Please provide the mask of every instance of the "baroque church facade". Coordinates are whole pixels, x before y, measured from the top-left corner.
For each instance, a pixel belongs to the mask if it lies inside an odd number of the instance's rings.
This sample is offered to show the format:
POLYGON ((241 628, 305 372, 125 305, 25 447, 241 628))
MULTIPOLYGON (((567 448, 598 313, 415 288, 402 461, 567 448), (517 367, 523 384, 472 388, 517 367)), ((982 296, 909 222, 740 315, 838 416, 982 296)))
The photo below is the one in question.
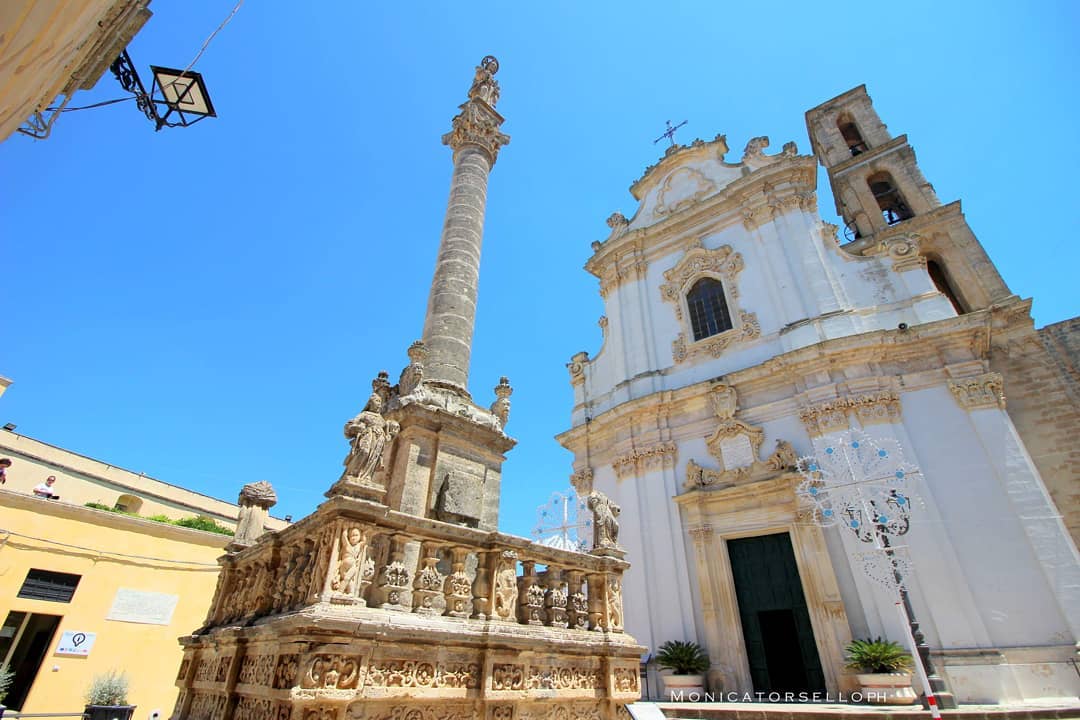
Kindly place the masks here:
POLYGON ((674 146, 630 188, 639 208, 630 219, 617 212, 584 268, 598 278, 605 309, 602 347, 595 357, 578 352, 568 365, 574 396, 572 427, 558 438, 574 455, 572 481, 579 494, 600 490, 621 507, 622 539, 634 566, 625 575, 625 628, 653 652, 667 640, 697 640, 709 654, 708 683, 716 693, 803 689, 842 692, 858 688, 852 671, 845 669, 844 646, 854 638, 883 636, 903 643, 910 625, 932 663, 938 688, 961 702, 1016 702, 1049 697, 1075 698, 1080 690, 1075 664, 1080 633, 1080 569, 1075 542, 1080 529, 1075 438, 1080 436, 1076 363, 1080 342, 1080 320, 1034 329, 1029 300, 1013 295, 967 224, 958 201, 943 205, 921 172, 906 136, 891 136, 862 85, 807 112, 813 155, 800 155, 794 142, 769 155, 767 137, 750 140, 739 162, 728 162, 726 137, 674 146), (897 587, 873 579, 865 541, 848 526, 829 526, 800 496, 815 458, 854 436, 897 449, 918 472, 890 560, 903 576, 910 623, 897 610, 897 587), (826 168, 844 231, 817 214, 817 162, 826 168))

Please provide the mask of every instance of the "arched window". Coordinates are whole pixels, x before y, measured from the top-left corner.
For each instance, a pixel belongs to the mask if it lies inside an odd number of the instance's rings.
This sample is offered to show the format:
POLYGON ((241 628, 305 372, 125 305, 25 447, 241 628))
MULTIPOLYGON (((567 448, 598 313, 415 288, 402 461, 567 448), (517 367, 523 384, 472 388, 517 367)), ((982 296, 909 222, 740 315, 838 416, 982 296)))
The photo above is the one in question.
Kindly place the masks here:
POLYGON ((732 328, 732 323, 725 299, 723 287, 720 281, 712 278, 701 278, 693 285, 686 298, 695 342, 732 328))
POLYGON ((120 495, 115 504, 115 508, 123 512, 138 513, 142 505, 142 500, 135 496, 128 494, 120 495))
POLYGON ((857 127, 849 115, 844 115, 839 118, 837 124, 840 132, 852 156, 856 156, 866 151, 868 147, 862 138, 860 133, 857 127))
POLYGON ((867 180, 869 187, 877 202, 884 218, 890 226, 913 217, 913 213, 895 186, 890 175, 885 172, 880 172, 870 176, 867 180))
POLYGON ((927 259, 927 270, 929 275, 937 290, 946 296, 954 308, 958 315, 965 312, 959 299, 954 291, 950 282, 942 267, 936 261, 927 259))

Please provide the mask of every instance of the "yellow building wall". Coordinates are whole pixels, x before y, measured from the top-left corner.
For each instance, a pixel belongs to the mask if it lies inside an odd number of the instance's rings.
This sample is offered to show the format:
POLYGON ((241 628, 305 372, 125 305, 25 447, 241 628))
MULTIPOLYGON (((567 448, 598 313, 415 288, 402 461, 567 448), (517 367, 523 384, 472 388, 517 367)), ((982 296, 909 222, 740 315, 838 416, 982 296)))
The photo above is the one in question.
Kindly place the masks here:
MULTIPOLYGON (((33 488, 53 474, 57 479, 52 491, 60 496, 60 502, 82 505, 88 502, 102 503, 112 507, 122 495, 130 495, 140 499, 141 505, 135 513, 144 516, 165 515, 172 519, 190 518, 199 515, 209 516, 222 525, 235 530, 239 511, 236 504, 200 493, 73 452, 15 432, 0 430, 0 456, 12 460, 12 466, 6 471, 7 481, 2 489, 30 494, 33 488)), ((278 530, 289 525, 285 520, 270 516, 265 519, 265 529, 278 530)), ((0 391, 4 388, 4 378, 0 378, 0 391)))
POLYGON ((23 493, 0 489, 0 609, 5 617, 12 610, 63 616, 22 710, 29 713, 81 711, 85 691, 94 676, 115 668, 126 672, 130 681, 129 703, 139 706, 135 717, 147 717, 157 709, 167 718, 178 694, 174 684, 182 655, 177 639, 197 629, 205 619, 219 573, 216 561, 231 538, 27 496, 23 493), (119 588, 178 595, 179 599, 169 626, 106 620, 119 588), (70 604, 20 598, 16 597, 31 568, 75 574, 82 576, 70 604), (94 632, 97 637, 88 657, 74 657, 55 654, 64 631, 94 632))

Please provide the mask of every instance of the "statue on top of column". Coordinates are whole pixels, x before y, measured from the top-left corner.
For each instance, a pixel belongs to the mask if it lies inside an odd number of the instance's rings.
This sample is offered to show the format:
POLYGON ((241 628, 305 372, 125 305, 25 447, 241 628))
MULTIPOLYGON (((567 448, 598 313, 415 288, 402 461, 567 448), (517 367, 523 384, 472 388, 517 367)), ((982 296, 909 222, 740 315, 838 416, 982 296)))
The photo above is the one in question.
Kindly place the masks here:
POLYGON ((494 76, 499 68, 499 63, 495 57, 488 55, 483 58, 476 70, 473 83, 468 93, 469 99, 479 99, 494 107, 498 101, 500 92, 499 85, 494 76))

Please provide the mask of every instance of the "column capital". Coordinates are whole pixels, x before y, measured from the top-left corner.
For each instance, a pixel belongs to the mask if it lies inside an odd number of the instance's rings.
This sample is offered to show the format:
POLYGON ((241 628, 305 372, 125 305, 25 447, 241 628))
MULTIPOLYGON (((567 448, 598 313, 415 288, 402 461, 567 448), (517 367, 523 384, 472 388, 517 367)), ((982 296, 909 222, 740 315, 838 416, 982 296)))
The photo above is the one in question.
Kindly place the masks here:
POLYGON ((442 142, 452 148, 455 154, 466 147, 475 147, 486 154, 490 163, 494 164, 500 148, 509 143, 510 137, 498 131, 504 119, 494 108, 500 95, 499 83, 493 78, 499 69, 498 61, 492 56, 486 56, 476 68, 476 73, 468 94, 468 99, 460 108, 461 112, 452 119, 452 131, 442 136, 442 142))

